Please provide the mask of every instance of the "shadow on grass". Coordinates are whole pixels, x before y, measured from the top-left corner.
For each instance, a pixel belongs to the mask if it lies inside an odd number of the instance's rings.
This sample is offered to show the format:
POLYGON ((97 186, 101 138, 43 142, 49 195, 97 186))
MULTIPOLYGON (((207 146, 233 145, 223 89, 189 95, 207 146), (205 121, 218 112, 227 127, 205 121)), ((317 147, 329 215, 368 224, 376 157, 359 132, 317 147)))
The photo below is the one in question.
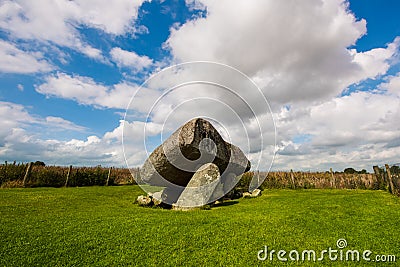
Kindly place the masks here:
POLYGON ((237 201, 233 201, 233 200, 231 201, 226 201, 218 204, 214 204, 213 207, 218 207, 229 206, 234 205, 240 203, 237 201))

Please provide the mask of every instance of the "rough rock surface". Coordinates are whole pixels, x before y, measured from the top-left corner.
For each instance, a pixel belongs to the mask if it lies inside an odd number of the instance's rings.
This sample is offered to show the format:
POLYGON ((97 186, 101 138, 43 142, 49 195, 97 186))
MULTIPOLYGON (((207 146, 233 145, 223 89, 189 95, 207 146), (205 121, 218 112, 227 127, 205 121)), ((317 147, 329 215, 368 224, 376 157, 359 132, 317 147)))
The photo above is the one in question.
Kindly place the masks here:
POLYGON ((256 197, 261 196, 262 192, 260 189, 256 189, 252 191, 251 194, 252 197, 256 197))
POLYGON ((144 206, 151 206, 152 204, 152 200, 150 196, 148 196, 140 195, 140 197, 139 195, 136 202, 139 204, 137 205, 144 206))
POLYGON ((200 168, 193 176, 190 181, 181 194, 179 198, 173 207, 175 209, 189 209, 193 207, 197 207, 202 206, 208 204, 211 197, 216 187, 219 182, 220 175, 218 167, 214 163, 209 163, 200 167, 200 168))
POLYGON ((249 192, 244 192, 243 194, 243 198, 251 198, 252 196, 253 195, 249 192))
POLYGON ((162 191, 157 192, 153 193, 152 198, 152 199, 154 206, 158 206, 162 204, 162 191))
MULTIPOLYGON (((236 146, 224 141, 216 129, 206 120, 199 118, 191 120, 182 126, 176 131, 161 145, 154 150, 148 158, 141 169, 140 176, 142 181, 150 185, 171 187, 172 184, 182 186, 187 186, 192 177, 198 168, 203 165, 209 163, 213 163, 218 167, 221 177, 223 173, 230 174, 230 179, 234 176, 240 175, 250 169, 250 163, 242 151, 236 146)), ((222 177, 222 179, 227 179, 227 177, 222 177)))

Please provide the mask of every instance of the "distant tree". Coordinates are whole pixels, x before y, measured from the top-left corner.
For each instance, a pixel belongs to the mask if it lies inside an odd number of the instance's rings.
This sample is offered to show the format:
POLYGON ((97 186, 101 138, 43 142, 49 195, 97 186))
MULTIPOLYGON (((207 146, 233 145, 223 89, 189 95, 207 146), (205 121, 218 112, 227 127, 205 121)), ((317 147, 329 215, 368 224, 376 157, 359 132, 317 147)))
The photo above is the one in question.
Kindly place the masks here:
POLYGON ((32 164, 35 166, 43 166, 44 168, 45 164, 45 163, 41 161, 37 161, 32 164))
POLYGON ((364 169, 363 169, 357 173, 361 174, 367 174, 367 171, 364 169))
POLYGON ((358 172, 353 168, 346 168, 345 170, 344 168, 344 173, 349 174, 354 174, 358 172))

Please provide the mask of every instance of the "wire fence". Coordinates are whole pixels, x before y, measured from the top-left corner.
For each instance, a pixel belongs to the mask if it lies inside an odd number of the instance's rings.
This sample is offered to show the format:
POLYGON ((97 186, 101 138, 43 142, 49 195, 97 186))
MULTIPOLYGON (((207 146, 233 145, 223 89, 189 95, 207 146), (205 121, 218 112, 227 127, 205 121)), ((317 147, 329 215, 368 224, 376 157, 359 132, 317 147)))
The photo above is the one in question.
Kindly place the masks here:
POLYGON ((90 186, 97 185, 101 186, 110 185, 120 185, 135 184, 135 179, 139 174, 139 169, 135 168, 131 169, 123 168, 104 167, 100 166, 92 167, 58 166, 45 166, 43 162, 18 163, 14 162, 10 164, 7 162, 0 164, 0 187, 4 188, 17 187, 52 187, 75 186, 90 186))
POLYGON ((235 189, 243 189, 248 188, 254 176, 259 181, 263 181, 259 187, 261 190, 268 189, 356 189, 379 190, 386 190, 400 197, 400 163, 395 164, 380 166, 373 166, 374 173, 367 173, 364 171, 348 173, 346 172, 334 172, 331 170, 324 172, 295 172, 291 170, 290 172, 284 171, 268 172, 249 172, 244 174, 235 189))
MULTIPOLYGON (((341 189, 353 189, 386 190, 400 197, 400 163, 394 164, 386 164, 383 166, 373 166, 374 173, 358 172, 349 173, 345 172, 334 172, 331 170, 324 172, 299 172, 291 171, 264 172, 254 171, 245 173, 235 188, 237 189, 247 188, 255 175, 258 181, 263 181, 259 189, 277 189, 281 188, 292 189, 326 189, 330 188, 341 189)), ((90 186, 97 185, 101 186, 114 185, 134 185, 140 177, 140 168, 135 168, 131 169, 123 168, 104 167, 100 166, 92 167, 56 166, 47 166, 42 162, 18 163, 14 162, 10 164, 7 162, 0 164, 0 187, 4 188, 17 187, 37 187, 90 186)))

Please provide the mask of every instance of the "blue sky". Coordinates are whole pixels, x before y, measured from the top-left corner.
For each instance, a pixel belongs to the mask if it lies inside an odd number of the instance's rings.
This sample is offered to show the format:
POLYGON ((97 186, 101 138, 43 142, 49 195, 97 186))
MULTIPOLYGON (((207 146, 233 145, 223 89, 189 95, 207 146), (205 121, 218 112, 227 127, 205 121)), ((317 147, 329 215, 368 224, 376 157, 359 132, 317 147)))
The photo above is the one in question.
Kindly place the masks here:
MULTIPOLYGON (((50 0, 30 1, 24 0, 6 1, 2 0, 0 7, 0 161, 44 161, 48 164, 101 165, 125 166, 125 161, 121 146, 123 131, 139 136, 131 143, 130 155, 125 155, 130 166, 140 166, 146 158, 141 133, 143 117, 139 116, 123 120, 126 107, 134 93, 145 80, 163 68, 178 63, 196 60, 211 61, 229 65, 241 71, 254 80, 270 103, 277 130, 276 147, 261 147, 255 150, 276 151, 273 169, 327 170, 331 167, 338 170, 348 167, 372 169, 372 164, 397 163, 400 150, 400 127, 393 123, 400 118, 400 66, 399 62, 400 26, 398 15, 400 4, 397 0, 371 1, 309 0, 300 3, 277 3, 273 1, 211 1, 207 0, 165 1, 122 0, 114 3, 102 0, 83 1, 50 0)), ((179 127, 181 120, 169 121, 166 125, 161 111, 150 119, 155 130, 147 137, 152 148, 159 144, 157 140, 164 124, 167 134, 179 127)), ((235 122, 226 126, 232 139, 240 146, 248 142, 237 129, 235 122)), ((171 97, 165 105, 174 106, 183 99, 171 97)), ((268 157, 258 168, 267 169, 272 157, 268 157)), ((193 104, 192 109, 201 113, 204 107, 193 104)), ((261 155, 249 153, 249 159, 255 159, 261 155)), ((142 113, 140 108, 133 107, 132 113, 142 113)), ((254 93, 243 88, 243 94, 250 95, 254 93)), ((222 113, 220 121, 229 121, 222 113)))

